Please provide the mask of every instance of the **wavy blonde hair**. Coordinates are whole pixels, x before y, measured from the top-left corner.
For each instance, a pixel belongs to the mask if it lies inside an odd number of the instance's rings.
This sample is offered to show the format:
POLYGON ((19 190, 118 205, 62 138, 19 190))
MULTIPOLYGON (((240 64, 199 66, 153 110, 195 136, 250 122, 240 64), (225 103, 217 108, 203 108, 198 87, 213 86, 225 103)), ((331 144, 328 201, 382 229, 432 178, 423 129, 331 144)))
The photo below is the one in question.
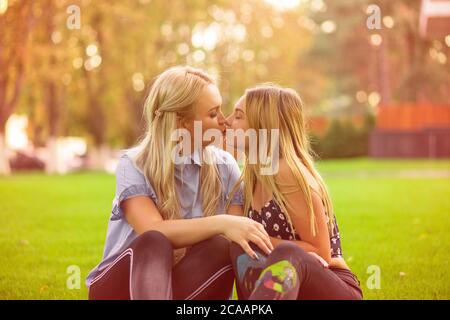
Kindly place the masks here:
MULTIPOLYGON (((317 181, 328 218, 328 229, 332 235, 334 228, 334 215, 329 193, 323 180, 314 165, 313 157, 306 131, 306 126, 304 117, 303 104, 299 95, 294 89, 284 88, 274 84, 264 84, 246 90, 245 95, 246 116, 248 120, 249 127, 257 130, 264 129, 279 129, 279 157, 284 158, 296 181, 295 185, 288 185, 276 180, 275 175, 261 175, 262 166, 258 160, 256 164, 249 164, 249 156, 245 156, 244 168, 240 179, 233 190, 235 193, 243 181, 244 185, 244 212, 248 214, 256 182, 260 181, 263 187, 268 193, 273 194, 274 199, 284 212, 288 213, 286 209, 288 205, 284 195, 295 192, 300 189, 305 196, 309 212, 312 235, 316 235, 316 223, 313 208, 311 190, 301 166, 305 166, 317 181)), ((269 134, 266 142, 268 149, 263 151, 268 157, 273 159, 271 135, 269 134)), ((291 217, 286 214, 289 223, 295 239, 294 228, 291 217)), ((258 138, 258 148, 261 144, 258 138)))
MULTIPOLYGON (((195 114, 195 105, 203 90, 208 84, 215 84, 212 78, 202 70, 186 66, 176 66, 165 71, 156 78, 145 101, 144 109, 147 125, 146 134, 138 146, 139 150, 135 163, 140 167, 155 191, 158 200, 156 204, 164 220, 180 219, 180 205, 175 186, 175 169, 170 152, 175 149, 178 142, 172 140, 171 135, 177 128, 177 119, 192 120, 195 114)), ((221 197, 222 187, 213 152, 208 146, 203 149, 203 161, 200 174, 200 182, 203 216, 210 216, 215 214, 221 197)))

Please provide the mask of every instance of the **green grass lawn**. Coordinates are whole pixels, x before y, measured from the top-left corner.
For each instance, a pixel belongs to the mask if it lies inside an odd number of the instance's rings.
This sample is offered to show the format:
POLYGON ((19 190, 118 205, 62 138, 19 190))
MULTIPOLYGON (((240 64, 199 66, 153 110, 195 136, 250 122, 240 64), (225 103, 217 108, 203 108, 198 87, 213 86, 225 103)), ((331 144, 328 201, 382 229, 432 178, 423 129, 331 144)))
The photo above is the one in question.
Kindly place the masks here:
MULTIPOLYGON (((449 177, 450 161, 407 160, 409 161, 356 159, 319 162, 318 166, 330 188, 341 233, 344 255, 353 271, 360 278, 366 299, 450 299, 449 253, 450 249, 450 181, 449 177), (381 289, 369 289, 366 284, 369 275, 367 271, 371 265, 379 266, 381 273, 381 289), (420 177, 421 172, 438 171, 438 175, 420 177), (396 174, 405 170, 418 174, 410 177, 396 174)), ((83 281, 89 271, 101 258, 115 182, 114 176, 101 173, 80 173, 63 176, 46 176, 42 174, 19 174, 0 179, 0 299, 86 299, 88 294, 83 281), (81 289, 67 289, 67 267, 71 265, 78 265, 81 271, 81 289)))

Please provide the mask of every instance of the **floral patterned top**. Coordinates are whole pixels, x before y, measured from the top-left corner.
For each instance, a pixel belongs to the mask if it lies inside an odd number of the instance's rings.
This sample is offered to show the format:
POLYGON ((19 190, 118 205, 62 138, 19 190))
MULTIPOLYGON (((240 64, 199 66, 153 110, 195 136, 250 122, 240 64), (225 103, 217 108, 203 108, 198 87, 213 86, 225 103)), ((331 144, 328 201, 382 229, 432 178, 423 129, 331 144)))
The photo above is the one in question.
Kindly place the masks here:
MULTIPOLYGON (((301 240, 300 236, 293 230, 288 222, 286 217, 279 205, 278 205, 273 198, 264 205, 260 212, 250 207, 248 217, 262 224, 265 228, 269 236, 287 240, 301 240), (292 237, 294 233, 295 238, 292 237)), ((336 218, 334 218, 335 221, 333 231, 333 235, 330 234, 331 258, 342 257, 342 251, 339 231, 336 218)))

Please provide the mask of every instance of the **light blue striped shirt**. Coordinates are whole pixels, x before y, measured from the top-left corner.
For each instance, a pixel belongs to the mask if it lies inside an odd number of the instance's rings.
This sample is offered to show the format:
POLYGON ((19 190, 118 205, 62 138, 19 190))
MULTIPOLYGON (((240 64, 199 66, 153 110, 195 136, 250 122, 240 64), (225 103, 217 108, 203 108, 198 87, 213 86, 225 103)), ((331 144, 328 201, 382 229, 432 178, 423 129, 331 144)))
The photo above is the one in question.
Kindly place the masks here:
MULTIPOLYGON (((90 272, 86 280, 86 285, 89 286, 93 279, 112 263, 131 243, 137 236, 130 224, 124 218, 124 214, 120 206, 121 202, 134 196, 149 196, 156 204, 158 200, 153 188, 134 161, 138 153, 138 148, 127 149, 120 158, 116 171, 116 190, 108 226, 102 261, 90 272)), ((201 162, 199 152, 195 152, 187 158, 191 164, 175 164, 175 174, 176 190, 179 198, 181 210, 181 216, 186 219, 202 217, 203 213, 200 192, 200 174, 201 162)), ((210 146, 215 156, 220 179, 222 184, 222 195, 217 214, 225 214, 225 205, 232 190, 240 175, 239 166, 230 153, 215 147, 210 146)), ((233 197, 230 204, 243 204, 242 190, 239 190, 233 197)))

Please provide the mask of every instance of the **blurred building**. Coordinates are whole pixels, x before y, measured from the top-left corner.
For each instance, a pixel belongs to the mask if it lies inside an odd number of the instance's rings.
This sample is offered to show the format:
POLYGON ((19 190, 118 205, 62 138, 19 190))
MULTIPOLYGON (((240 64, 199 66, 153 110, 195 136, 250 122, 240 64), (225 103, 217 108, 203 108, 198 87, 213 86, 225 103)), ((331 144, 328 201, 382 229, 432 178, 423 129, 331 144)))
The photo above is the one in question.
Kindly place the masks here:
POLYGON ((434 105, 396 105, 394 106, 386 106, 380 107, 377 117, 376 128, 371 134, 370 139, 370 156, 375 157, 404 157, 413 158, 417 157, 424 158, 446 158, 450 157, 450 105, 444 105, 440 106, 434 105))
POLYGON ((450 25, 450 0, 423 0, 422 2, 419 25, 421 36, 426 37, 441 38, 449 35, 450 25))
MULTIPOLYGON (((450 102, 445 105, 385 105, 380 107, 377 117, 376 128, 370 135, 369 153, 373 157, 407 157, 450 158, 450 102)), ((419 26, 421 37, 429 39, 444 39, 448 42, 450 37, 450 0, 423 0, 421 8, 419 26)))

